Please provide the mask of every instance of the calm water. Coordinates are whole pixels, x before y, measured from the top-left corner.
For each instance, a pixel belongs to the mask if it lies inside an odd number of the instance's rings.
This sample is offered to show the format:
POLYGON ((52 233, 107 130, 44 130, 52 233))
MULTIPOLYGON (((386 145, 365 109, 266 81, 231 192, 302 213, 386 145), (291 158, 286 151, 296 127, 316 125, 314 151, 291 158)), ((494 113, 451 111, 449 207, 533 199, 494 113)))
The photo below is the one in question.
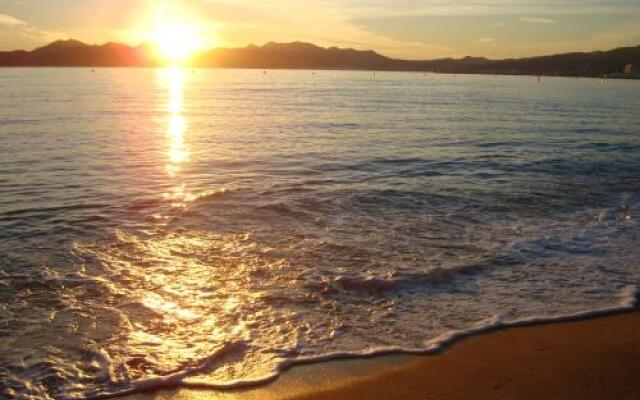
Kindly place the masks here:
POLYGON ((0 398, 83 398, 152 386, 161 379, 227 385, 269 377, 287 363, 339 353, 364 353, 393 348, 425 351, 455 333, 531 318, 559 317, 628 304, 640 279, 640 86, 637 82, 533 78, 529 77, 447 76, 397 73, 278 71, 100 69, 0 69, 0 398))

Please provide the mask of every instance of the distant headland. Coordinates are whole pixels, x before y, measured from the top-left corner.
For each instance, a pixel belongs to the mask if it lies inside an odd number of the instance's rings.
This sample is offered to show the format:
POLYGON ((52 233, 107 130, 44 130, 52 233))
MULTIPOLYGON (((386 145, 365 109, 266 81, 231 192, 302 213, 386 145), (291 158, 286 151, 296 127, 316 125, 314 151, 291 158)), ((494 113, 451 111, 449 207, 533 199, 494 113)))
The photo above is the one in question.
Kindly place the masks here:
MULTIPOLYGON (((189 66, 221 68, 297 69, 400 71, 447 73, 538 75, 593 77, 640 78, 640 46, 619 48, 607 51, 562 54, 514 59, 493 60, 482 57, 447 58, 431 60, 405 60, 389 58, 376 52, 334 47, 326 48, 303 42, 269 43, 262 46, 251 45, 243 48, 218 48, 198 53, 192 59, 189 66)), ((32 51, 18 51, 0 52, 0 67, 36 66, 41 67, 146 67, 160 66, 154 57, 149 44, 134 46, 117 43, 109 43, 102 45, 91 45, 75 40, 55 41, 32 51)))

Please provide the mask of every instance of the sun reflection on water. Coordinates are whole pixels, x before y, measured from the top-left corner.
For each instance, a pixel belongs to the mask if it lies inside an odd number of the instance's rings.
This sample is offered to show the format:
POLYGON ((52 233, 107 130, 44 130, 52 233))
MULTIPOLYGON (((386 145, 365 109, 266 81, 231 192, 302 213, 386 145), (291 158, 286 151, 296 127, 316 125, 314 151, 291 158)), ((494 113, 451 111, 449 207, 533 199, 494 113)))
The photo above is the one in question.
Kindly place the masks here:
POLYGON ((250 235, 223 235, 196 231, 144 236, 118 231, 115 237, 116 241, 105 248, 102 244, 78 244, 78 253, 108 268, 110 286, 115 296, 124 300, 120 307, 124 320, 123 327, 126 331, 126 352, 119 348, 120 342, 114 342, 114 353, 119 353, 128 379, 168 375, 205 364, 208 368, 188 379, 203 382, 226 382, 240 378, 257 379, 269 374, 276 368, 280 356, 297 347, 304 333, 292 325, 298 312, 281 302, 280 293, 297 280, 288 276, 287 261, 271 255, 267 248, 257 247, 250 235), (269 282, 279 282, 275 293, 270 293, 264 285, 269 282), (234 352, 218 357, 218 351, 231 344, 234 352))
POLYGON ((156 293, 152 293, 148 292, 145 296, 142 301, 145 306, 153 310, 161 311, 166 319, 170 316, 175 319, 184 320, 192 320, 197 318, 198 314, 190 310, 183 308, 174 302, 168 300, 156 293))
POLYGON ((168 148, 166 170, 168 175, 175 183, 172 184, 172 188, 164 193, 163 196, 173 208, 184 208, 192 196, 188 191, 182 176, 183 167, 189 160, 190 155, 185 142, 185 135, 187 131, 187 123, 184 113, 184 83, 185 76, 184 69, 179 67, 173 67, 159 70, 159 79, 166 87, 168 96, 168 100, 166 108, 167 112, 167 128, 168 148))
POLYGON ((206 364, 208 369, 188 378, 225 382, 241 378, 257 379, 274 372, 282 354, 296 350, 305 333, 293 325, 299 310, 289 307, 285 291, 302 280, 289 277, 288 260, 272 252, 272 247, 259 245, 249 232, 220 233, 179 225, 187 214, 183 209, 197 201, 207 204, 215 203, 218 195, 225 195, 227 189, 198 190, 198 184, 190 185, 189 166, 190 161, 188 114, 189 102, 185 90, 185 80, 190 78, 181 67, 157 69, 158 90, 162 99, 158 107, 161 112, 159 134, 164 144, 161 156, 165 183, 161 192, 163 204, 156 217, 161 223, 141 234, 117 230, 113 242, 105 246, 99 243, 78 246, 77 252, 107 268, 112 292, 125 301, 121 307, 126 338, 126 350, 118 349, 127 379, 169 375, 206 364), (235 350, 227 355, 219 355, 220 350, 232 345, 235 350), (172 229, 175 220, 179 229, 172 229))

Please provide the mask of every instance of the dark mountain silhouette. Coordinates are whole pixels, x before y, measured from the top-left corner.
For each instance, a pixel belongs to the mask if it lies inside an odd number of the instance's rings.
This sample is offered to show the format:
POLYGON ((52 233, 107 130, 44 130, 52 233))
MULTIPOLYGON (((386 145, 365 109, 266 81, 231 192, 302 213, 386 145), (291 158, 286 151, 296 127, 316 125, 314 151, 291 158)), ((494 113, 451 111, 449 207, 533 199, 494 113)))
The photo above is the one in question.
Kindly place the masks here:
MULTIPOLYGON (((262 46, 249 46, 242 48, 218 48, 203 52, 194 57, 193 66, 236 68, 282 69, 335 69, 412 71, 452 73, 506 74, 549 75, 597 77, 606 75, 615 76, 638 77, 637 71, 640 67, 640 46, 620 48, 608 51, 563 54, 515 59, 492 60, 480 57, 450 58, 422 61, 391 59, 375 52, 333 47, 324 48, 308 43, 295 42, 291 43, 269 43, 262 46), (632 70, 629 74, 629 64, 632 70)), ((0 52, 0 66, 80 66, 87 67, 112 66, 131 67, 156 66, 159 62, 154 58, 151 44, 144 44, 136 47, 115 43, 100 45, 90 45, 74 40, 55 42, 32 51, 0 52)))
POLYGON ((132 47, 124 44, 114 43, 107 43, 103 45, 88 45, 76 40, 68 40, 64 41, 57 41, 29 52, 24 51, 0 52, 0 66, 123 66, 152 66, 154 63, 147 50, 141 47, 132 47))
POLYGON ((220 48, 203 53, 199 60, 201 65, 217 67, 264 68, 319 69, 364 69, 368 70, 395 69, 396 61, 383 56, 373 51, 360 51, 352 49, 341 49, 336 47, 322 48, 308 43, 295 42, 291 43, 269 43, 261 47, 251 45, 244 48, 220 48))

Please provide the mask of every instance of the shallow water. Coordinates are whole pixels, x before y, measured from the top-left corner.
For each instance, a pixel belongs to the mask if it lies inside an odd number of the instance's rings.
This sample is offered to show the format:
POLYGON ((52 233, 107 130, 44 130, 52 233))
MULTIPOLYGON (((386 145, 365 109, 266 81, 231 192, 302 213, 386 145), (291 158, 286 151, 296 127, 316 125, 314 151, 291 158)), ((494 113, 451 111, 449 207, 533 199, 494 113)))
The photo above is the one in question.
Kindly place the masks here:
POLYGON ((368 353, 389 348, 416 350, 430 349, 454 333, 532 318, 549 318, 628 305, 639 281, 640 147, 640 87, 637 82, 578 79, 516 77, 427 75, 395 73, 281 71, 108 69, 0 69, 0 383, 0 398, 84 398, 154 386, 160 379, 233 385, 270 376, 289 363, 338 354, 368 353))

